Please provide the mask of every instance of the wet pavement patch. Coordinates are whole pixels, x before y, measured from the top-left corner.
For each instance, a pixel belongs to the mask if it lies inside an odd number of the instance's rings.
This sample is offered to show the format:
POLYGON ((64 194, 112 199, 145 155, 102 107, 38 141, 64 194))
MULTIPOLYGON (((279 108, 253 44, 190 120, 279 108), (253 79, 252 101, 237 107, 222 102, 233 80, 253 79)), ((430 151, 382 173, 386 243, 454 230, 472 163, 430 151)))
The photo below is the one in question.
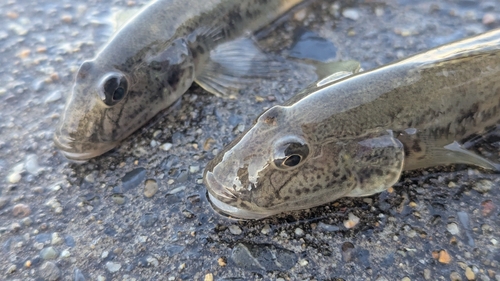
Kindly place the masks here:
POLYGON ((297 255, 293 252, 273 245, 263 244, 259 244, 239 243, 232 249, 231 257, 232 261, 238 266, 245 269, 253 271, 285 271, 291 268, 297 263, 298 259, 297 255))

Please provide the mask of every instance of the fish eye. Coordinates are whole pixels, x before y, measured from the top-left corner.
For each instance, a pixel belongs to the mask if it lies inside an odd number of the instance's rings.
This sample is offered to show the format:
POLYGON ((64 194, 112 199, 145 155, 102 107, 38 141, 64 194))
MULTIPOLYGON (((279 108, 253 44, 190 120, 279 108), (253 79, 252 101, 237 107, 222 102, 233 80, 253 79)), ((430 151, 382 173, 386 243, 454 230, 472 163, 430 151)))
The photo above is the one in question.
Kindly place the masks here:
POLYGON ((274 153, 273 158, 273 163, 276 168, 282 170, 288 170, 296 167, 302 164, 307 157, 309 153, 309 148, 307 144, 303 140, 296 138, 291 139, 286 139, 282 141, 277 142, 274 153))
POLYGON ((99 92, 100 97, 103 102, 107 105, 112 106, 116 104, 122 100, 125 96, 127 92, 128 88, 128 83, 126 78, 124 75, 117 73, 112 73, 104 78, 102 82, 101 81, 101 86, 99 92))

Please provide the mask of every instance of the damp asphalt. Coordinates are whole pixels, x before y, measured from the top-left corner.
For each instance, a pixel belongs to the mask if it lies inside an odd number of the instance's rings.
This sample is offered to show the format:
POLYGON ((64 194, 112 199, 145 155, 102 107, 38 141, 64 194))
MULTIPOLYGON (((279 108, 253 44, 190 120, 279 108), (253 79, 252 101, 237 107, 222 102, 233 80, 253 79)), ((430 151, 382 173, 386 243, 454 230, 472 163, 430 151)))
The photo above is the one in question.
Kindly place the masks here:
MULTIPOLYGON (((26 1, 0 2, 0 198, 0 280, 377 280, 500 280, 500 175, 465 165, 441 167, 405 173, 397 185, 385 192, 365 198, 347 198, 313 209, 287 213, 256 221, 236 221, 220 215, 211 208, 202 179, 203 166, 226 144, 247 128, 263 110, 285 101, 311 81, 299 74, 258 83, 242 90, 233 99, 220 99, 193 85, 170 112, 161 113, 112 151, 82 164, 68 162, 52 144, 53 133, 80 63, 94 56, 113 34, 116 15, 135 11, 147 1, 26 1)), ((320 54, 338 60, 354 59, 360 61, 363 69, 367 70, 442 44, 500 27, 500 1, 334 1, 316 0, 313 4, 291 14, 277 27, 260 38, 259 45, 268 52, 295 57, 318 55, 314 48, 330 49, 320 54)), ((483 139, 474 149, 493 160, 499 160, 500 135, 494 133, 483 139)))

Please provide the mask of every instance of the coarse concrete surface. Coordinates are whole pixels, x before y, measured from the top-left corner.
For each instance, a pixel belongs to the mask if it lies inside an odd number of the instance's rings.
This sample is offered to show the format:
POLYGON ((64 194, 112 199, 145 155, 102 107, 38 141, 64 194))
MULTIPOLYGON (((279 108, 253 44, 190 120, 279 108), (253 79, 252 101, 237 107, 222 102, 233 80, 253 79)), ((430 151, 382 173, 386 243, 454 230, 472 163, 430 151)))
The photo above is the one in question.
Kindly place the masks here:
MULTIPOLYGON (((265 109, 285 101, 311 81, 301 74, 258 83, 242 90, 232 99, 222 99, 209 94, 195 84, 181 99, 181 103, 169 112, 161 114, 109 153, 82 164, 69 163, 53 145, 52 136, 80 63, 94 56, 116 29, 115 15, 135 11, 147 1, 23 1, 4 0, 0 4, 0 232, 0 280, 387 280, 500 280, 500 195, 498 174, 464 165, 441 167, 405 173, 398 184, 388 191, 366 198, 347 198, 313 209, 288 213, 257 221, 237 221, 221 216, 210 207, 202 180, 203 167, 214 155, 246 128, 265 109)), ((441 44, 487 31, 500 26, 500 1, 395 1, 317 1, 294 13, 258 42, 266 51, 284 55, 290 52, 299 29, 312 31, 334 44, 336 59, 360 60, 363 69, 368 70, 441 44)), ((479 144, 476 150, 498 162, 498 136, 492 135, 479 144)))

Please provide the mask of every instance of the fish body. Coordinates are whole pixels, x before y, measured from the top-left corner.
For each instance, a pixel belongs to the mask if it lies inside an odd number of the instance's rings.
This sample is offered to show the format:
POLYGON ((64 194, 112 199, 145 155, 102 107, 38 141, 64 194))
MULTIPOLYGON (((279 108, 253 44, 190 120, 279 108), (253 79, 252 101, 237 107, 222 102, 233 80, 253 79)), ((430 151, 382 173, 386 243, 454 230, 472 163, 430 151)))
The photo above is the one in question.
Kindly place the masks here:
POLYGON ((298 94, 285 104, 272 107, 260 115, 252 127, 226 147, 206 166, 204 178, 212 204, 222 212, 237 218, 256 219, 291 210, 305 209, 327 203, 342 197, 366 196, 383 191, 397 182, 402 171, 445 164, 462 163, 480 166, 489 169, 499 170, 499 166, 463 148, 462 143, 495 127, 500 120, 500 30, 494 30, 484 34, 441 46, 388 65, 325 83, 319 83, 298 94))
POLYGON ((191 85, 194 81, 213 94, 224 95, 226 89, 231 87, 234 81, 243 76, 264 76, 267 61, 262 53, 252 43, 248 35, 264 27, 304 0, 202 0, 157 0, 148 5, 125 25, 93 59, 83 63, 77 73, 75 82, 55 134, 54 141, 66 157, 75 160, 84 160, 100 155, 116 146, 119 142, 143 125, 155 115, 175 102, 191 85))

